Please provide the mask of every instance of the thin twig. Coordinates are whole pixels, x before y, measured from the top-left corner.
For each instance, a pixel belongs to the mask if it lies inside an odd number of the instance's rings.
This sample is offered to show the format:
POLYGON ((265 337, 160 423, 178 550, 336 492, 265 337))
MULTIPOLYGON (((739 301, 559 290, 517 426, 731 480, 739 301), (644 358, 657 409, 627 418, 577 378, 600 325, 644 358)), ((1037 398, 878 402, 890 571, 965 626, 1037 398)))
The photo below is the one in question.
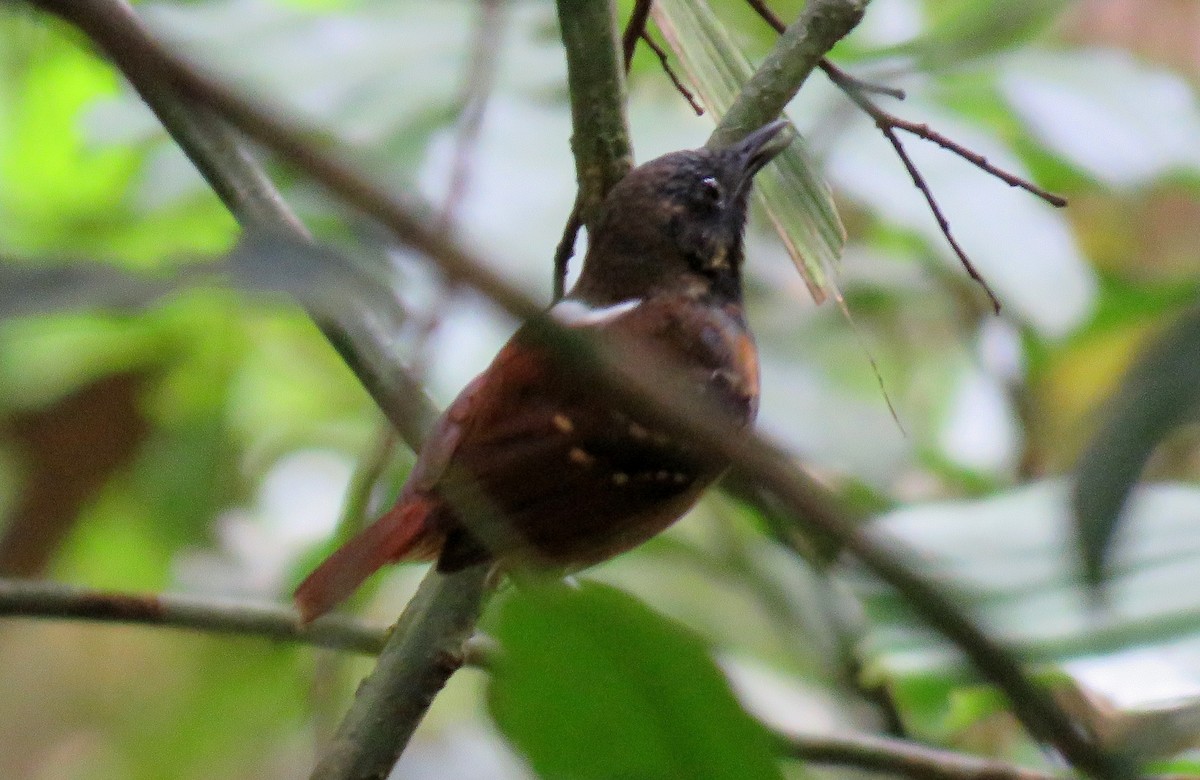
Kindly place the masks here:
POLYGON ((664 48, 651 38, 648 31, 644 31, 641 38, 657 56, 663 70, 670 80, 678 93, 682 95, 697 116, 703 116, 704 110, 694 95, 682 82, 669 63, 668 55, 664 48))
POLYGON ((667 52, 648 34, 647 23, 653 0, 636 0, 623 34, 622 43, 625 73, 629 73, 638 40, 643 40, 659 59, 661 67, 675 88, 686 100, 697 116, 703 115, 704 110, 690 90, 686 87, 670 65, 667 52))
POLYGON ((988 161, 985 156, 978 154, 931 128, 926 124, 909 121, 884 110, 864 97, 862 93, 866 92, 865 83, 849 74, 826 59, 820 66, 833 83, 840 88, 866 113, 876 121, 904 131, 936 144, 953 153, 1010 186, 1022 189, 1052 205, 1060 208, 1068 205, 1067 199, 1043 189, 1030 181, 998 167, 988 161), (862 102, 855 98, 863 98, 862 102))
MULTIPOLYGON (((465 282, 515 316, 537 325, 531 333, 551 340, 560 357, 699 448, 729 460, 777 496, 780 503, 795 520, 836 537, 871 570, 895 587, 923 619, 958 645, 981 672, 1008 694, 1015 713, 1037 738, 1053 743, 1073 764, 1106 780, 1126 779, 1133 774, 1127 761, 1100 748, 1025 674, 1018 659, 986 635, 945 591, 920 575, 919 559, 892 538, 859 530, 859 520, 810 477, 794 467, 790 453, 759 435, 732 431, 721 415, 690 402, 687 393, 672 392, 680 378, 643 357, 631 359, 627 344, 617 357, 611 349, 597 350, 604 338, 592 338, 539 316, 540 307, 525 294, 497 276, 487 265, 447 236, 431 231, 423 217, 370 181, 339 162, 330 153, 316 150, 287 124, 266 116, 260 108, 194 74, 147 40, 121 41, 139 49, 123 66, 148 67, 157 79, 165 74, 188 95, 222 111, 226 117, 351 204, 389 227, 399 240, 426 254, 447 276, 465 282)), ((804 11, 813 25, 806 42, 791 40, 785 48, 814 63, 845 31, 837 22, 853 24, 861 15, 862 3, 850 2, 838 16, 831 0, 812 0, 804 11)), ((781 108, 779 101, 792 87, 767 84, 760 75, 755 92, 763 101, 756 109, 743 91, 741 115, 746 121, 781 108)), ((430 679, 443 683, 454 667, 427 655, 408 660, 433 665, 430 679)), ((117 0, 81 0, 63 5, 60 0, 48 6, 72 19, 78 8, 117 0)), ((796 77, 796 69, 775 71, 779 79, 796 77)), ((800 79, 812 69, 800 67, 800 79)), ((737 123, 723 131, 733 134, 737 123)))
POLYGON ((644 37, 653 0, 636 0, 622 36, 622 48, 624 69, 627 74, 631 67, 638 40, 644 37))
POLYGON ((893 128, 885 124, 877 124, 878 127, 892 145, 910 176, 915 186, 923 195, 945 239, 967 272, 982 288, 990 300, 994 313, 999 314, 1001 305, 997 297, 951 232, 950 226, 931 190, 919 170, 908 155, 893 128))
POLYGON ((559 242, 555 250, 553 264, 554 271, 553 284, 553 299, 557 301, 562 298, 565 293, 566 280, 569 270, 569 263, 574 253, 575 247, 582 224, 580 206, 577 199, 571 211, 559 242))
POLYGON ((50 618, 173 627, 219 634, 242 635, 372 655, 378 654, 384 645, 386 632, 353 619, 337 615, 324 616, 302 627, 294 609, 276 605, 169 595, 144 595, 106 592, 49 582, 0 579, 0 617, 50 618))
POLYGON ((933 748, 905 740, 863 734, 827 736, 776 736, 782 754, 808 763, 849 767, 919 780, 1064 780, 1061 774, 1025 768, 1002 761, 933 748))
MULTIPOLYGON (((909 174, 915 186, 920 190, 948 244, 972 279, 980 285, 987 295, 995 312, 999 313, 1001 307, 997 297, 952 234, 949 224, 929 186, 905 150, 895 131, 899 129, 934 143, 964 159, 1011 186, 1021 188, 1057 207, 1064 207, 1067 203, 1066 199, 1049 192, 1027 180, 993 165, 983 156, 968 149, 922 123, 910 122, 882 109, 868 98, 868 93, 879 93, 903 99, 903 91, 863 81, 852 76, 826 58, 822 58, 818 65, 834 84, 863 111, 869 115, 893 147, 909 174)), ((747 0, 748 4, 774 29, 781 34, 787 29, 783 22, 763 0, 747 0)))
POLYGON ((984 171, 1013 187, 1023 189, 1055 207, 1062 208, 1068 206, 1068 200, 1064 197, 1048 191, 1021 177, 997 167, 988 161, 985 156, 976 153, 929 127, 928 124, 912 122, 893 115, 888 115, 887 120, 892 126, 929 141, 953 153, 984 171))
POLYGON ((809 763, 851 767, 921 780, 1061 780, 1062 775, 1017 766, 1006 762, 928 747, 911 741, 863 734, 844 736, 798 736, 778 738, 780 749, 787 756, 809 763))
MULTIPOLYGON (((996 759, 983 757, 932 747, 908 740, 865 734, 852 733, 826 736, 806 735, 775 735, 778 746, 784 755, 812 764, 848 767, 919 780, 1069 780, 1070 776, 1061 773, 1023 767, 996 759)), ((1196 780, 1194 775, 1168 774, 1162 775, 1141 775, 1142 780, 1196 780)))

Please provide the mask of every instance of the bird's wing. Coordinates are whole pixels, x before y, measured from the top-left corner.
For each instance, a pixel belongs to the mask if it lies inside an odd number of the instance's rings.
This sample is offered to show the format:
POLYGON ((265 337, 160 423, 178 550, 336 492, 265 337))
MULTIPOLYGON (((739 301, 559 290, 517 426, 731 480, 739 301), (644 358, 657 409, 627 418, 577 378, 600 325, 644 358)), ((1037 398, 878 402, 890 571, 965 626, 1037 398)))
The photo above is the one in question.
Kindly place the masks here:
MULTIPOLYGON (((447 502, 455 517, 479 542, 469 551, 463 550, 461 566, 476 560, 482 548, 503 554, 524 546, 526 552, 551 562, 582 560, 594 552, 597 558, 639 543, 661 515, 665 524, 680 514, 721 467, 629 415, 604 389, 562 366, 549 350, 520 330, 481 377, 470 400, 466 400, 454 450, 445 452, 429 489, 447 502)), ((456 568, 456 554, 448 548, 439 564, 444 569, 456 568)))

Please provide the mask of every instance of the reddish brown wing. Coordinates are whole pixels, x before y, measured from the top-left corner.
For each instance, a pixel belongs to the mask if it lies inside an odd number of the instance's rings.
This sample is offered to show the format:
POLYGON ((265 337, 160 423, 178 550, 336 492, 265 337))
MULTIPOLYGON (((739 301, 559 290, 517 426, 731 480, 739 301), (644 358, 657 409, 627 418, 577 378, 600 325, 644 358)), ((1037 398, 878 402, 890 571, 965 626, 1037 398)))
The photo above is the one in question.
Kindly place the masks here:
MULTIPOLYGON (((518 556, 546 565, 581 566, 606 558, 655 535, 689 508, 723 467, 624 412, 604 391, 559 368, 552 355, 520 331, 486 372, 458 446, 433 491, 446 499, 446 508, 486 502, 485 513, 451 511, 440 517, 450 537, 439 566, 449 571, 479 560, 487 549, 502 556, 518 556), (467 538, 455 530, 465 526, 467 538)), ((758 378, 753 346, 739 320, 687 300, 645 304, 602 327, 632 329, 659 351, 678 359, 698 385, 710 390, 744 422, 752 418, 758 378)))

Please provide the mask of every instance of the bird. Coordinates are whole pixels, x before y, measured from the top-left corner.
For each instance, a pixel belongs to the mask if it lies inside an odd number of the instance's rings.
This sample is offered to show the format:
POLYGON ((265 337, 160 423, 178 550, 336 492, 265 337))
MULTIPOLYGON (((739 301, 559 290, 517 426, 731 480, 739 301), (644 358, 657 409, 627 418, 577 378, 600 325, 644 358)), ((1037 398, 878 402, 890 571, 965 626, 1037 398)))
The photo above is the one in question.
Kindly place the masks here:
MULTIPOLYGON (((729 464, 662 430, 568 366, 527 323, 514 334, 483 373, 470 382, 436 422, 392 508, 322 561, 293 593, 304 624, 336 607, 382 566, 403 560, 436 560, 437 569, 445 574, 486 562, 561 572, 577 571, 631 549, 659 533, 690 509, 729 464)), ((650 354, 664 359, 683 384, 743 429, 752 425, 758 410, 759 356, 743 310, 742 273, 748 200, 755 174, 789 144, 794 133, 783 119, 764 125, 728 147, 675 151, 635 167, 612 187, 600 205, 577 282, 547 313, 562 327, 632 339, 650 354)))

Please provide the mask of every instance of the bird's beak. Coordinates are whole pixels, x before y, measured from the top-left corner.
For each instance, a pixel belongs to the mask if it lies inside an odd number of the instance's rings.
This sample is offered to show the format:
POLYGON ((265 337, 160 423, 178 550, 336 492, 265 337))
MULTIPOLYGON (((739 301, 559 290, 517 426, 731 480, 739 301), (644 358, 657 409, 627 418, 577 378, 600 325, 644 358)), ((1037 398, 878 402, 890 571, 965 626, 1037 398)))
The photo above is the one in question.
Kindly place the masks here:
POLYGON ((737 163, 740 168, 743 186, 748 185, 753 176, 789 145, 796 135, 789 121, 782 119, 770 123, 754 131, 741 141, 732 147, 737 163))

